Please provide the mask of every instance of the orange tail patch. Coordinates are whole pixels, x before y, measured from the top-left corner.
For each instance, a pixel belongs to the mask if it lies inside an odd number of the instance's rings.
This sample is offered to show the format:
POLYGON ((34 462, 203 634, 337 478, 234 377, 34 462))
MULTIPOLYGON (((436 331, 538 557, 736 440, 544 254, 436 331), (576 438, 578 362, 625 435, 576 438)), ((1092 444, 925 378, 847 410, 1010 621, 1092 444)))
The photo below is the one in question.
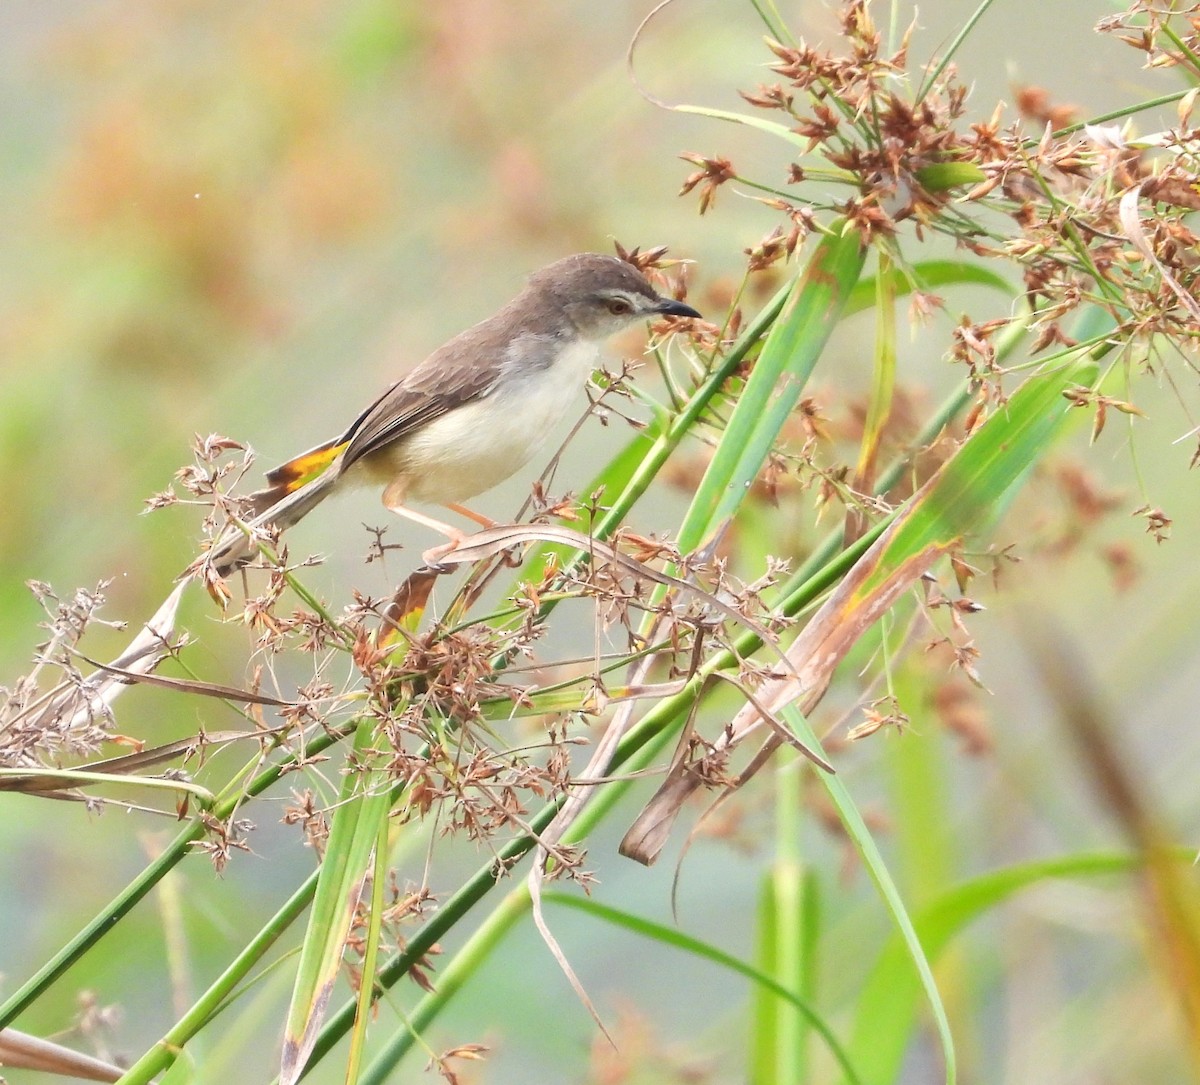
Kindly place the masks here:
POLYGON ((268 472, 266 477, 272 489, 281 488, 284 494, 289 494, 297 490, 324 472, 337 457, 347 446, 349 442, 335 439, 327 443, 312 449, 268 472))

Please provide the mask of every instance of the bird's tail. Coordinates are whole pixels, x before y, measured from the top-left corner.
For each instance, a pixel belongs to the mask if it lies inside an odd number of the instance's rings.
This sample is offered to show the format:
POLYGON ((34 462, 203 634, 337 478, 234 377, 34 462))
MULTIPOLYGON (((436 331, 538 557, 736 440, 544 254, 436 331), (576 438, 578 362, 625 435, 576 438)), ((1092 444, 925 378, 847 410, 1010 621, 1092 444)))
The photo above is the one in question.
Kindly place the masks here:
MULTIPOLYGON (((345 444, 334 440, 309 451, 266 474, 269 486, 250 495, 251 515, 248 525, 252 532, 270 525, 281 531, 293 526, 328 496, 341 474, 335 462, 345 444)), ((251 560, 257 550, 252 535, 248 535, 236 526, 232 526, 214 540, 208 551, 187 570, 188 575, 206 566, 221 577, 251 560)))
POLYGON ((232 526, 216 538, 206 554, 193 566, 193 570, 204 563, 222 577, 252 559, 257 552, 253 532, 271 525, 281 531, 293 526, 317 506, 330 492, 338 476, 336 472, 329 472, 314 479, 290 493, 279 487, 269 487, 251 495, 253 518, 246 523, 253 534, 248 535, 239 527, 232 526))

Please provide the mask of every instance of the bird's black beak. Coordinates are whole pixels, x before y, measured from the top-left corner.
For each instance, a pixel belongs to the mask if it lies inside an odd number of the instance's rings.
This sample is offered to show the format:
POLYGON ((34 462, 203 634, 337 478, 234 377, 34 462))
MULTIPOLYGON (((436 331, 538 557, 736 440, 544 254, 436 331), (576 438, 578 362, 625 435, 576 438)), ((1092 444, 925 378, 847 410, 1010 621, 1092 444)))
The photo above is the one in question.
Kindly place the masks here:
POLYGON ((673 299, 662 299, 654 307, 655 312, 669 316, 700 319, 701 315, 698 311, 684 303, 673 299))

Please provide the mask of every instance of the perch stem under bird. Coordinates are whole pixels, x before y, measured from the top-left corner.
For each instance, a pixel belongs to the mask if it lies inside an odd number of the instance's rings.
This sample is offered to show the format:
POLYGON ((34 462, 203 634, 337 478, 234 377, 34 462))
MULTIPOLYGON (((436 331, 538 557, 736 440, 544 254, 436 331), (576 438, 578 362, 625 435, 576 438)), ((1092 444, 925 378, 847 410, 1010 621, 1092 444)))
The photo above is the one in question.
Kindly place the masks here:
POLYGON ((699 318, 700 314, 684 302, 661 296, 636 266, 616 257, 583 252, 557 261, 532 274, 522 292, 502 309, 444 344, 368 406, 340 436, 328 440, 267 473, 267 487, 251 495, 250 536, 235 526, 220 535, 188 572, 207 566, 221 577, 250 561, 256 551, 253 532, 271 525, 281 531, 297 523, 334 491, 347 486, 381 485, 386 508, 445 535, 451 542, 424 552, 424 560, 433 563, 462 540, 464 532, 408 507, 411 501, 442 505, 487 527, 492 522, 460 504, 502 482, 529 461, 570 405, 571 399, 598 363, 604 340, 640 321, 655 317, 699 318))

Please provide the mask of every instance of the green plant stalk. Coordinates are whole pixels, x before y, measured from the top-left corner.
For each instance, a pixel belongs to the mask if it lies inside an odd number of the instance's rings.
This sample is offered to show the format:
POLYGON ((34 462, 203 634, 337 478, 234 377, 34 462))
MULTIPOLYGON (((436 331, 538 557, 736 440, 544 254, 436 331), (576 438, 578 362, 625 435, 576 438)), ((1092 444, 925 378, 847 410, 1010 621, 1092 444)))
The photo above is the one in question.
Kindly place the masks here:
MULTIPOLYGON (((375 984, 377 992, 387 991, 407 975, 410 969, 488 893, 498 885, 505 869, 509 869, 536 844, 532 837, 524 836, 511 841, 498 851, 497 860, 483 865, 454 893, 429 921, 424 924, 407 940, 404 950, 392 956, 380 969, 375 984)), ((352 1026, 357 1008, 355 1001, 348 1001, 330 1016, 318 1036, 301 1077, 305 1076, 352 1026)), ((530 827, 539 833, 547 827, 557 813, 558 805, 551 803, 528 820, 530 827)))
POLYGON ((399 1029, 367 1067, 359 1080, 361 1085, 382 1085, 389 1080, 392 1070, 413 1044, 414 1038, 434 1020, 441 1010, 483 963, 508 932, 529 911, 528 889, 522 884, 510 892, 479 926, 438 976, 436 990, 422 997, 410 1016, 406 1027, 399 1029))
MULTIPOLYGON (((512 926, 530 907, 525 885, 512 889, 439 977, 436 994, 423 998, 410 1020, 410 1027, 396 1036, 371 1064, 362 1080, 364 1084, 384 1081, 415 1043, 415 1033, 428 1026, 469 975, 483 963, 512 926), (462 953, 470 959, 459 966, 462 953), (453 971, 452 981, 445 978, 453 971)), ((484 866, 410 942, 403 953, 394 958, 380 975, 379 987, 389 989, 466 911, 497 883, 492 865, 484 866)), ((696 945, 704 947, 701 954, 747 976, 794 1007, 802 1018, 818 1030, 853 1083, 859 1079, 845 1051, 824 1021, 786 985, 730 956, 680 934, 676 941, 697 953, 696 945)), ((567 843, 586 837, 625 792, 625 781, 600 790, 564 836, 567 843)), ((620 751, 617 756, 621 766, 635 772, 656 760, 672 733, 665 729, 623 758, 620 751)), ((353 1009, 349 1003, 331 1018, 317 1042, 308 1069, 336 1042, 350 1025, 353 1009)), ((543 810, 533 824, 536 831, 546 827, 556 810, 543 810)), ((524 838, 509 845, 524 852, 533 846, 532 838, 524 838)), ((552 898, 575 906, 575 899, 553 894, 552 898)))
MULTIPOLYGON (((433 917, 409 938, 404 951, 392 957, 380 971, 377 983, 379 990, 388 990, 481 899, 499 884, 498 863, 488 863, 483 866, 459 889, 433 917)), ((652 763, 672 737, 670 729, 665 727, 640 729, 636 739, 632 733, 624 740, 614 756, 613 766, 635 774, 652 763)), ((631 781, 624 780, 594 791, 594 796, 564 836, 564 844, 576 841, 588 834, 625 792, 631 781)), ((347 1002, 330 1018, 318 1037, 306 1068, 306 1074, 352 1025, 355 1009, 354 1002, 347 1002)), ((536 844, 532 837, 526 836, 509 842, 499 853, 499 864, 508 869, 536 844)), ((530 828, 539 833, 549 826, 558 811, 558 804, 550 803, 529 820, 530 828)), ((734 656, 728 652, 730 665, 734 656)))
MULTIPOLYGON (((811 929, 806 898, 807 879, 801 856, 798 830, 803 821, 798 772, 799 753, 781 751, 788 764, 776 777, 775 818, 776 856, 763 884, 759 910, 758 956, 759 968, 787 990, 801 992, 805 1003, 813 1002, 812 961, 808 954, 811 929)), ((755 992, 751 1046, 752 1059, 749 1077, 753 1085, 770 1085, 784 1081, 807 1081, 807 1019, 788 1001, 782 1000, 766 988, 758 987, 755 992)))
MULTIPOLYGON (((319 869, 312 873, 271 921, 238 956, 171 1031, 121 1078, 121 1085, 142 1085, 171 1065, 184 1047, 221 1008, 221 1001, 229 996, 288 925, 300 917, 317 892, 319 869)), ((395 973, 392 984, 400 979, 416 959, 430 947, 439 935, 437 930, 431 941, 417 955, 404 958, 403 969, 395 973)), ((315 739, 306 746, 307 753, 318 753, 338 737, 322 735, 319 744, 315 739)), ((389 795, 392 803, 407 789, 397 784, 389 795)), ((509 857, 513 863, 533 842, 529 841, 509 857)), ((371 996, 376 998, 386 985, 378 983, 371 996)), ((149 884, 148 891, 168 870, 168 866, 149 884)), ((354 1006, 352 1002, 347 1028, 353 1024, 354 1006)), ((234 813, 231 807, 225 814, 234 813)))
POLYGON ((317 875, 315 870, 171 1029, 122 1076, 118 1085, 145 1085, 172 1065, 185 1045, 224 1008, 224 1004, 278 939, 303 913, 308 906, 315 891, 317 875))
POLYGON ((767 31, 774 39, 780 42, 793 40, 773 0, 751 0, 751 3, 767 31))
MULTIPOLYGON (((770 988, 756 987, 753 993, 749 1046, 750 1056, 748 1079, 750 1085, 769 1085, 777 1080, 777 1054, 779 1047, 779 1022, 782 1012, 779 1001, 770 988)), ((773 889, 775 885, 775 865, 763 879, 756 910, 755 957, 758 970, 778 984, 773 955, 780 918, 773 889)))
MULTIPOLYGON (((958 864, 954 849, 954 830, 946 786, 947 764, 944 745, 934 733, 935 726, 924 727, 918 718, 913 725, 924 741, 888 741, 884 764, 889 803, 895 822, 893 837, 898 867, 909 874, 904 886, 905 897, 919 907, 928 902, 939 888, 951 882, 958 864)), ((916 665, 902 665, 895 679, 895 695, 900 706, 921 703, 923 687, 915 671, 916 665)))
MULTIPOLYGON (((1119 120, 1160 107, 1178 102, 1189 94, 1195 88, 1188 86, 1180 90, 1149 99, 1135 105, 1120 108, 1065 127, 1052 133, 1051 139, 1058 139, 1081 131, 1088 127, 1099 125, 1115 120, 1119 120)), ((1037 139, 1030 139, 1027 145, 1036 145, 1037 139)))
MULTIPOLYGON (((119 1085, 146 1085, 151 1078, 173 1064, 193 1037, 226 1007, 220 1002, 236 990, 271 943, 263 942, 261 933, 237 958, 197 1003, 197 1011, 202 1007, 213 1007, 204 1012, 191 1011, 134 1069, 146 1066, 145 1073, 135 1078, 126 1075, 119 1085)), ((279 934, 288 925, 295 922, 311 902, 317 888, 319 870, 314 870, 296 892, 290 902, 271 923, 279 926, 279 934)), ((381 989, 376 984, 371 997, 378 997, 381 989)), ((368 970, 364 961, 364 975, 373 975, 373 970, 368 970)), ((382 910, 377 906, 374 914, 382 914, 382 910)), ((386 884, 386 879, 380 878, 380 885, 386 884)))
MULTIPOLYGON (((889 736, 883 759, 886 791, 894 829, 892 842, 895 868, 904 874, 903 893, 916 916, 948 885, 953 883, 960 868, 955 822, 948 795, 950 774, 945 733, 933 723, 925 727, 917 717, 913 733, 920 735, 920 742, 899 734, 889 736)), ((955 1021, 960 1047, 971 1051, 975 1019, 964 1000, 975 977, 951 955, 936 968, 938 984, 951 1019, 955 1021)), ((925 697, 916 661, 908 660, 899 667, 893 692, 899 706, 920 705, 925 697)))
POLYGON ((189 781, 165 779, 160 777, 143 777, 131 774, 95 772, 85 769, 20 767, 0 769, 0 780, 7 778, 44 779, 48 781, 68 780, 87 786, 107 783, 127 787, 143 787, 152 791, 157 790, 186 793, 196 799, 203 809, 208 809, 216 799, 209 790, 189 781))

